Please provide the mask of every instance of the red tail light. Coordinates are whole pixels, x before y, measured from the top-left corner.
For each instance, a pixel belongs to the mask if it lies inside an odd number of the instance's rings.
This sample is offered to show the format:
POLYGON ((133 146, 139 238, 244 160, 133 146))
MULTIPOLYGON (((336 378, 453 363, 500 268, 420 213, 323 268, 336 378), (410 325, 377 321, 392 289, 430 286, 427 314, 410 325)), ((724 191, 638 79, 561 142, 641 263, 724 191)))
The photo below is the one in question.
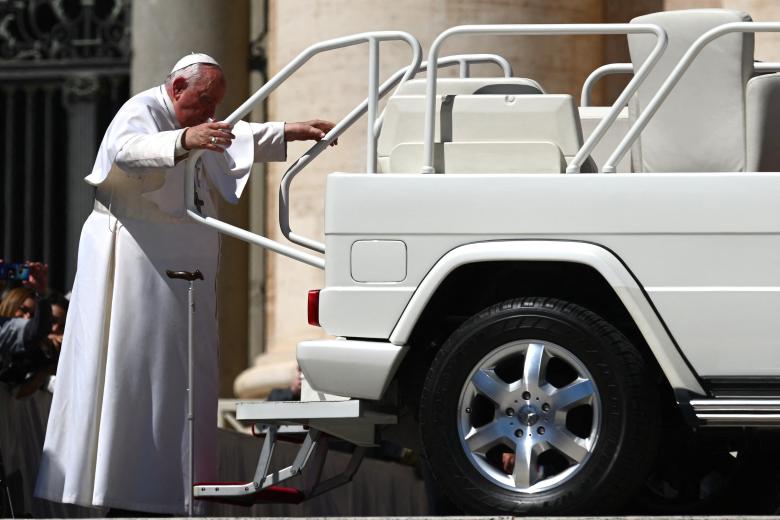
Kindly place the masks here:
POLYGON ((318 289, 316 290, 310 290, 308 293, 308 324, 315 326, 320 326, 319 317, 319 302, 320 290, 318 289))

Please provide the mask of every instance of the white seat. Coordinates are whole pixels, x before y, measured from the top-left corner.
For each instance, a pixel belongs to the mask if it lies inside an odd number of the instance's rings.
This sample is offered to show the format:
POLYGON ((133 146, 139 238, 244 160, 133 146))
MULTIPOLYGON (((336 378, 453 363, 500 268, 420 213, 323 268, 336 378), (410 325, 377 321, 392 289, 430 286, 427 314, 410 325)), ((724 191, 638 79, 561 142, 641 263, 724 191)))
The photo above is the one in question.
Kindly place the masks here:
MULTIPOLYGON (((582 144, 582 132, 576 107, 572 96, 543 94, 521 95, 458 94, 436 96, 435 162, 434 170, 441 173, 562 173, 582 144)), ((379 159, 379 171, 386 173, 413 173, 421 170, 425 104, 425 95, 396 95, 389 100, 377 148, 379 159)))
POLYGON ((746 138, 746 165, 747 171, 765 172, 780 172, 780 146, 776 143, 780 134, 780 74, 775 73, 753 77, 747 84, 746 101, 746 121, 747 125, 746 138))
MULTIPOLYGON (((707 45, 685 73, 641 134, 641 172, 729 172, 746 171, 746 85, 752 73, 754 39, 752 33, 735 33, 722 36, 707 45)), ((693 42, 707 30, 726 23, 750 21, 750 16, 745 12, 723 9, 699 9, 693 10, 660 12, 635 18, 632 23, 657 24, 667 31, 669 38, 668 48, 638 91, 639 110, 643 109, 693 42)), ((629 35, 629 48, 635 71, 646 60, 655 42, 654 36, 642 34, 629 35)))

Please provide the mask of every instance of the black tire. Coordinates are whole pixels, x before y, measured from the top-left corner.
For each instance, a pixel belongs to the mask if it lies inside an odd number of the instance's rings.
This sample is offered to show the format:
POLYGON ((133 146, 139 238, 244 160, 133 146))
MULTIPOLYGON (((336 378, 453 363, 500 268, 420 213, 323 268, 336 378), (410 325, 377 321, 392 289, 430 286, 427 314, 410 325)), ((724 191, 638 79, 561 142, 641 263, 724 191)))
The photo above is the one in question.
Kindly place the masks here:
MULTIPOLYGON (((423 446, 435 477, 446 494, 467 514, 582 515, 615 511, 633 495, 642 483, 656 446, 659 404, 653 374, 639 353, 617 329, 595 314, 577 305, 550 298, 522 298, 494 305, 468 320, 453 333, 435 357, 425 380, 420 407, 420 424, 423 446), (510 449, 502 444, 492 447, 483 455, 473 455, 459 433, 464 421, 474 421, 468 428, 477 428, 477 405, 488 410, 488 421, 508 425, 513 416, 525 429, 517 429, 522 443, 542 442, 536 439, 526 440, 525 435, 551 433, 552 421, 546 433, 536 426, 550 419, 538 407, 537 398, 524 392, 515 412, 507 410, 508 420, 494 401, 487 405, 467 387, 479 364, 513 348, 523 349, 523 340, 531 340, 563 360, 555 362, 556 370, 565 372, 566 363, 585 368, 595 388, 583 415, 591 414, 589 430, 576 435, 590 443, 587 455, 580 459, 566 459, 569 466, 554 474, 562 452, 544 446, 553 454, 542 464, 542 457, 519 468, 532 472, 531 484, 521 491, 492 478, 491 463, 500 477, 502 465, 493 463, 497 449, 500 457, 510 449)), ((516 377, 511 374, 514 358, 508 357, 508 367, 496 365, 493 373, 507 384, 516 377)), ((544 378, 547 390, 552 379, 552 362, 546 361, 544 378)), ((556 429, 569 428, 569 417, 565 417, 556 429)), ((532 356, 529 345, 522 356, 525 367, 525 355, 532 356)), ((559 389, 571 384, 563 380, 559 389)), ((511 397, 517 397, 517 390, 512 390, 511 397)))

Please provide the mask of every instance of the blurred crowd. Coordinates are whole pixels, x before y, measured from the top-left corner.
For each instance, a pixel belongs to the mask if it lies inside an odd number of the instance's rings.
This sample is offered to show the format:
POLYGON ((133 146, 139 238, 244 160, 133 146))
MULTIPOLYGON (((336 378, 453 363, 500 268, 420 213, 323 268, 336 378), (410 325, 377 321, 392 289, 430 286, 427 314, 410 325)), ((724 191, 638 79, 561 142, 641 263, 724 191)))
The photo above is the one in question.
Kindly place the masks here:
POLYGON ((20 264, 9 264, 0 259, 0 384, 15 397, 20 398, 31 394, 40 389, 50 389, 56 370, 57 360, 62 342, 68 307, 67 296, 48 288, 48 266, 40 262, 27 262, 20 264))

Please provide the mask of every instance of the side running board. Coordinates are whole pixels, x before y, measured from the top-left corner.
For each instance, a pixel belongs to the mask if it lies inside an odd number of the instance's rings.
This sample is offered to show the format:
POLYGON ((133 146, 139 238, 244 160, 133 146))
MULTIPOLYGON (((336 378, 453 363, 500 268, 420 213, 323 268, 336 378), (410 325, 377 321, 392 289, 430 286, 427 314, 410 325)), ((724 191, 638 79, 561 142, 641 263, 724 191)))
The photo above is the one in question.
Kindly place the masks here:
POLYGON ((780 428, 780 399, 705 399, 691 400, 690 404, 696 416, 703 426, 738 427, 744 426, 753 427, 780 428))

